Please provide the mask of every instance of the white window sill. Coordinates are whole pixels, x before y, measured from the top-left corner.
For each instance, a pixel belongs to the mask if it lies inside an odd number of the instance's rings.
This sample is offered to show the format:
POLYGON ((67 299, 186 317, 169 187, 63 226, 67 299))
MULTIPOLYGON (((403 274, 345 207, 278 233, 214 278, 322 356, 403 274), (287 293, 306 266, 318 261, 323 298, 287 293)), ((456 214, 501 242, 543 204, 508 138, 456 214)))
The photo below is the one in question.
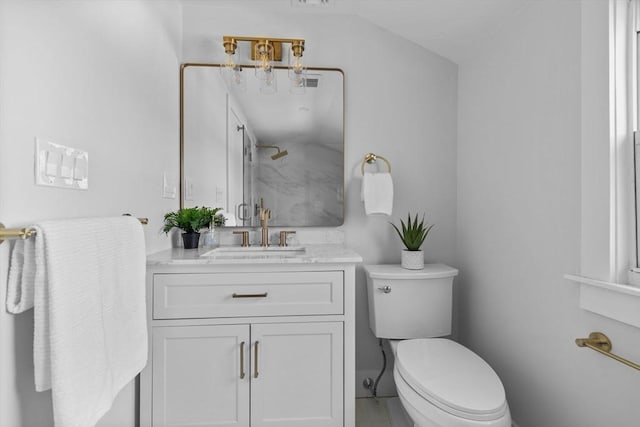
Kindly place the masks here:
POLYGON ((580 293, 579 304, 581 308, 612 319, 640 328, 640 287, 608 282, 570 274, 565 274, 565 278, 580 284, 580 293))

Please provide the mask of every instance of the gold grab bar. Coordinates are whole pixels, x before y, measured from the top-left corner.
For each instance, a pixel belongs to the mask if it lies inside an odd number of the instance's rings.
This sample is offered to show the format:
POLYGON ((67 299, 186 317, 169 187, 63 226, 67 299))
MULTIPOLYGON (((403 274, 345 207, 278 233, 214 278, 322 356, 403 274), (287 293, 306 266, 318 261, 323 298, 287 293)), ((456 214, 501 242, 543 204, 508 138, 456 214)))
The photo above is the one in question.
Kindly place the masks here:
POLYGON ((386 163, 388 170, 389 173, 391 173, 391 167, 390 163, 385 157, 371 153, 367 153, 365 156, 361 166, 361 173, 364 175, 365 162, 370 164, 374 163, 378 159, 382 160, 386 163))
MULTIPOLYGON (((36 230, 32 228, 15 228, 13 229, 7 228, 0 222, 0 244, 9 239, 26 239, 35 236, 36 230)), ((138 218, 141 224, 145 225, 149 222, 148 218, 138 218)), ((128 217, 130 215, 124 214, 128 217)))
POLYGON ((588 338, 577 338, 575 341, 576 345, 580 347, 587 347, 628 366, 637 370, 640 370, 640 364, 635 363, 619 356, 611 352, 612 346, 610 339, 603 333, 599 332, 591 332, 588 338))

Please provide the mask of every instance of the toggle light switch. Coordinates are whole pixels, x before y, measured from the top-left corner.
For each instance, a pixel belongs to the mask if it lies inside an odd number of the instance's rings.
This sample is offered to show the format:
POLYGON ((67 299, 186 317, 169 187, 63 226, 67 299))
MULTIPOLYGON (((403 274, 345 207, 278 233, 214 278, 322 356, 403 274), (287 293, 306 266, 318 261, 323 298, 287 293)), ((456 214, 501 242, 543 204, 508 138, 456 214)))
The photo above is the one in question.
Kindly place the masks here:
POLYGON ((73 174, 73 179, 76 181, 82 181, 88 179, 88 162, 86 156, 80 155, 75 158, 73 174))
POLYGON ((68 156, 64 155, 66 156, 62 156, 60 175, 63 179, 69 180, 73 178, 75 159, 74 157, 68 156))
POLYGON ((51 177, 53 178, 57 177, 58 173, 58 166, 61 162, 61 154, 57 152, 53 151, 45 151, 45 170, 44 172, 47 177, 51 177))

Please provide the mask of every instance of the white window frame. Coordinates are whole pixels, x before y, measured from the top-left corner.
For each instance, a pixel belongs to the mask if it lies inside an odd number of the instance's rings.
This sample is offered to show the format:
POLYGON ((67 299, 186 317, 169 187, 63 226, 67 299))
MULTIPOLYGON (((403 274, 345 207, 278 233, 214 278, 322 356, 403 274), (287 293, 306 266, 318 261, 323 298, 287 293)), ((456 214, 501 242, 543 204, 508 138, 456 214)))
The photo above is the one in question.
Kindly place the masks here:
POLYGON ((579 272, 564 277, 580 283, 580 308, 640 328, 640 279, 640 271, 637 263, 634 176, 634 157, 633 129, 638 122, 635 104, 638 98, 634 76, 638 67, 636 63, 636 33, 640 0, 610 0, 606 6, 603 2, 582 2, 582 170, 581 263, 579 272), (608 22, 603 21, 602 16, 608 16, 608 22))

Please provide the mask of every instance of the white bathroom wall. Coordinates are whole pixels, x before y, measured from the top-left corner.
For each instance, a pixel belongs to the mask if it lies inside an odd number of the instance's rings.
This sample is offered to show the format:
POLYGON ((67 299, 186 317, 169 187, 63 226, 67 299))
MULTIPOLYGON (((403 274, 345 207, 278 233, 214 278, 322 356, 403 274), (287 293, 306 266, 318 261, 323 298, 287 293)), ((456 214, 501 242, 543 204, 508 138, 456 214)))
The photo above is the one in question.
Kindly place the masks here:
MULTIPOLYGON (((177 199, 162 199, 163 172, 178 178, 178 68, 181 44, 181 10, 176 1, 48 1, 44 0, 22 1, 4 0, 0 5, 0 221, 10 227, 27 226, 39 220, 70 217, 118 215, 126 212, 151 219, 145 230, 147 251, 152 252, 169 246, 169 240, 159 233, 163 213, 178 207, 177 199), (34 186, 34 140, 35 136, 89 152, 89 191, 80 191, 34 186)), ((16 316, 8 315, 4 309, 9 242, 0 245, 0 390, 0 427, 52 426, 50 392, 34 393, 32 358, 33 311, 16 316)), ((130 384, 121 394, 114 408, 102 421, 101 426, 134 426, 134 387, 130 384)))
POLYGON ((581 156, 581 142, 594 139, 592 134, 581 135, 581 129, 601 129, 609 124, 607 113, 583 128, 581 109, 594 110, 594 105, 583 105, 582 88, 588 88, 592 94, 583 100, 607 106, 608 1, 529 2, 521 11, 476 44, 476 54, 459 65, 458 209, 457 264, 461 271, 458 294, 459 330, 462 341, 483 356, 496 370, 505 384, 511 410, 520 427, 599 427, 604 426, 631 427, 640 424, 640 407, 637 402, 640 377, 628 367, 574 344, 574 339, 597 329, 609 335, 617 353, 635 360, 639 359, 640 330, 579 310, 577 285, 563 279, 563 274, 579 271, 581 242, 581 156), (589 34, 589 44, 583 45, 582 34, 589 34))
MULTIPOLYGON (((342 227, 347 245, 362 255, 365 263, 399 263, 401 244, 387 221, 406 217, 407 212, 425 212, 430 223, 436 224, 424 246, 427 261, 437 261, 456 265, 454 256, 456 211, 456 164, 457 66, 451 62, 354 16, 337 16, 329 14, 294 14, 286 9, 267 9, 235 7, 216 8, 199 1, 186 1, 184 7, 184 61, 222 62, 225 56, 220 43, 222 35, 301 37, 306 39, 304 58, 306 65, 342 68, 345 74, 345 222, 342 227), (360 164, 368 151, 384 156, 391 162, 395 196, 393 217, 366 217, 360 199, 360 164)), ((363 395, 368 394, 360 385, 366 376, 376 377, 382 364, 382 359, 375 339, 369 330, 364 272, 359 267, 357 271, 356 390, 363 395)), ((388 370, 380 391, 385 394, 393 391, 391 374, 388 370)))

